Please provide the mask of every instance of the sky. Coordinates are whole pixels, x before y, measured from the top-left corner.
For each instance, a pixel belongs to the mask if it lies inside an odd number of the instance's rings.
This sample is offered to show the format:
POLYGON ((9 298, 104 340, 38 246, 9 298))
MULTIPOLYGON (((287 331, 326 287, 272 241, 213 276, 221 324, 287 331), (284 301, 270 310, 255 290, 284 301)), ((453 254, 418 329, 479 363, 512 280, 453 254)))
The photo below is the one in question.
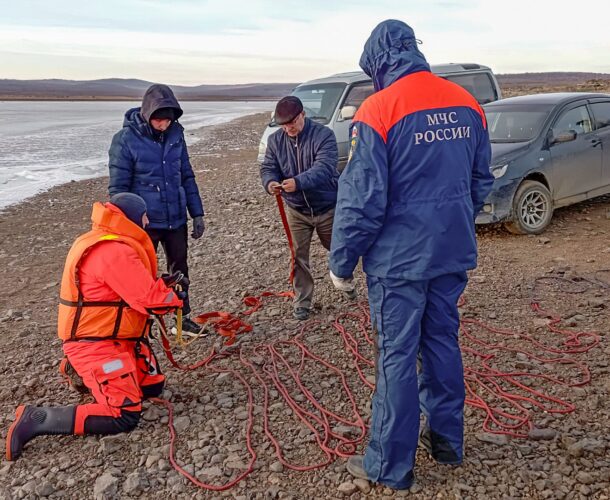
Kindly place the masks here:
POLYGON ((356 70, 363 46, 372 29, 384 19, 399 19, 410 25, 422 41, 421 50, 431 64, 472 62, 489 66, 497 73, 572 71, 610 73, 610 36, 608 27, 609 0, 590 0, 573 3, 554 0, 437 0, 300 0, 215 0, 0 0, 0 78, 39 79, 56 78, 82 80, 117 77, 134 78, 177 85, 258 83, 263 82, 300 82, 338 72, 356 70))

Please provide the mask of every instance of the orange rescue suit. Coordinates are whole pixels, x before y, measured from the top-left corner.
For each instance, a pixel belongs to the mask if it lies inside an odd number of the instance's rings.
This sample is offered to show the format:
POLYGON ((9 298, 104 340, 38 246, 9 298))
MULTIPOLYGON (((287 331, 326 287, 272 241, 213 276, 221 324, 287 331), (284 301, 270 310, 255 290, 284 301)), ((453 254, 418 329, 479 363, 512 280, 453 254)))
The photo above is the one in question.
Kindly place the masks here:
POLYGON ((98 202, 93 205, 92 218, 92 230, 77 238, 67 256, 61 283, 58 323, 58 335, 64 341, 72 340, 135 339, 147 336, 150 328, 149 313, 164 313, 181 306, 182 302, 171 289, 167 288, 161 279, 156 280, 157 270, 156 253, 149 237, 143 229, 125 217, 119 209, 110 203, 103 204, 98 202))

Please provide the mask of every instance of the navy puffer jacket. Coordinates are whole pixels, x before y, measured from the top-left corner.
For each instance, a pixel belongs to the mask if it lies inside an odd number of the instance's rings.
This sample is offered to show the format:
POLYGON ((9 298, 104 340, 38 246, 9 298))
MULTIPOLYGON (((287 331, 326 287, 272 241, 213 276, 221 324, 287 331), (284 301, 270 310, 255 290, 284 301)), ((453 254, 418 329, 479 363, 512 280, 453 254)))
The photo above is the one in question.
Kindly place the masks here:
POLYGON ((166 85, 152 85, 144 96, 142 107, 130 109, 125 115, 123 127, 113 138, 109 153, 109 195, 124 192, 132 192, 142 197, 147 203, 147 213, 150 223, 148 227, 152 229, 173 229, 183 226, 187 221, 187 209, 192 218, 204 215, 203 206, 189 159, 182 126, 175 120, 163 134, 154 133, 149 123, 150 116, 158 109, 169 107, 174 108, 176 118, 182 115, 182 111, 171 90, 166 85))
POLYGON ((318 215, 335 207, 337 196, 337 183, 339 175, 337 169, 338 153, 336 139, 332 130, 305 117, 305 126, 297 138, 292 138, 281 129, 269 136, 265 158, 260 167, 261 180, 265 191, 271 181, 281 182, 286 179, 294 178, 297 186, 297 191, 293 193, 282 192, 282 196, 290 207, 305 214, 318 215))

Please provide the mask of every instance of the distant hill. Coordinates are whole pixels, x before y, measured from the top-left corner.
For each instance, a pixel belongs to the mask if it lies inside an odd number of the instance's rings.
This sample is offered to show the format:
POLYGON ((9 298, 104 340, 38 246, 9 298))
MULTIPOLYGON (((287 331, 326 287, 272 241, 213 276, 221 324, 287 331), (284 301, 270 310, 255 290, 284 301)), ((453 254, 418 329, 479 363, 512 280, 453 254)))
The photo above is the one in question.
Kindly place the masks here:
MULTIPOLYGON (((57 79, 39 80, 20 80, 0 79, 0 100, 140 100, 152 82, 136 79, 109 78, 96 80, 82 81, 57 79)), ((589 91, 610 92, 610 74, 579 72, 545 72, 536 73, 500 74, 496 75, 505 96, 552 91, 589 91)), ((179 100, 276 100, 285 95, 289 94, 298 83, 253 83, 236 85, 206 85, 190 86, 170 85, 179 100)))
POLYGON ((498 74, 496 76, 500 84, 508 86, 517 85, 572 85, 586 82, 592 80, 610 80, 610 74, 602 73, 574 72, 541 72, 539 73, 498 74))
MULTIPOLYGON (((153 83, 144 80, 111 78, 85 81, 53 79, 43 80, 20 80, 0 79, 0 100, 38 99, 87 100, 140 100, 146 89, 153 83)), ((297 83, 254 83, 235 85, 210 85, 188 86, 170 85, 179 100, 274 100, 290 93, 297 83)))
POLYGON ((500 74, 496 75, 504 96, 509 97, 517 95, 531 94, 549 92, 564 92, 569 91, 610 93, 610 74, 602 73, 578 72, 546 72, 540 73, 500 74))

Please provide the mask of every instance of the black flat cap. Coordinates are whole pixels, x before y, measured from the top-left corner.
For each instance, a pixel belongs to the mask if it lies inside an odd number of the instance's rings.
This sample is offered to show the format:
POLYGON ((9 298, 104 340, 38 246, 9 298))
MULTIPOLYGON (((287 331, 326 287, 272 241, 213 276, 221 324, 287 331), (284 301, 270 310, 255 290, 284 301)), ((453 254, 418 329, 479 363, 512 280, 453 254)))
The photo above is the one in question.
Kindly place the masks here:
POLYGON ((303 110, 303 105, 300 99, 295 96, 286 96, 277 103, 275 110, 275 121, 279 126, 293 121, 303 110))

